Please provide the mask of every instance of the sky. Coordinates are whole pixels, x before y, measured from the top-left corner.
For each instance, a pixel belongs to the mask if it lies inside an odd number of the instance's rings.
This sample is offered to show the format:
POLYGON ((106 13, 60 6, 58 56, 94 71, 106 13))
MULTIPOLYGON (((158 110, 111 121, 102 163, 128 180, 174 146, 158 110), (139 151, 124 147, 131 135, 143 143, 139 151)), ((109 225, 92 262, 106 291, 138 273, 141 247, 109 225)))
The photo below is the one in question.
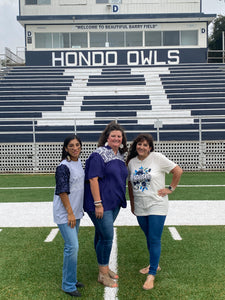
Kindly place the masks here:
POLYGON ((24 31, 23 27, 19 24, 16 18, 19 13, 19 0, 0 0, 0 54, 4 53, 5 51, 5 47, 7 47, 11 49, 14 53, 16 53, 17 47, 24 47, 24 31))
MULTIPOLYGON (((19 0, 0 0, 0 54, 3 54, 5 51, 5 47, 10 48, 15 54, 19 50, 18 47, 24 47, 25 43, 24 42, 24 29, 19 23, 16 18, 19 13, 19 0)), ((225 15, 225 0, 203 0, 203 13, 214 13, 221 14, 225 15)))

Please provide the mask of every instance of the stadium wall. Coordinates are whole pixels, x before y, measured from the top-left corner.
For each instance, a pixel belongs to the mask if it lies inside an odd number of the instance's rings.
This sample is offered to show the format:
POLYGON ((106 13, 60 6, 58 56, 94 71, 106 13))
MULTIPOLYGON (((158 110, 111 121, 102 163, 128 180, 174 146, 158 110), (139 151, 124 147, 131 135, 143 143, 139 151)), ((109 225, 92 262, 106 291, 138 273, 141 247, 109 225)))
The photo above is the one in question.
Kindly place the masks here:
MULTIPOLYGON (((62 143, 9 143, 5 144, 0 144, 0 173, 54 173, 57 165, 60 161, 62 149, 62 143)), ((170 159, 174 161, 182 167, 184 171, 225 171, 225 141, 206 141, 202 142, 190 141, 185 141, 181 142, 163 142, 155 143, 155 150, 163 153, 170 159)), ((88 157, 97 147, 97 143, 83 143, 81 158, 84 167, 85 166, 85 162, 88 157)))

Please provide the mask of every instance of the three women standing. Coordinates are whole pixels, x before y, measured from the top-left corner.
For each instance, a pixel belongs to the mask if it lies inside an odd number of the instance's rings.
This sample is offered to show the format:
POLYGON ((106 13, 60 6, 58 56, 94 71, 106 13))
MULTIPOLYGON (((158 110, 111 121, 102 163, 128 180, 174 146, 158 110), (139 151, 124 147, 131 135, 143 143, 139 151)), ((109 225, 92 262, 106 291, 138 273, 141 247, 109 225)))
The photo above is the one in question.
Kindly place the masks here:
POLYGON ((118 279, 118 275, 108 268, 114 233, 113 224, 119 212, 121 207, 126 208, 126 180, 129 170, 128 187, 132 213, 136 215, 138 222, 146 237, 150 258, 150 265, 140 271, 148 276, 143 286, 145 290, 153 289, 155 276, 158 268, 161 251, 161 238, 168 209, 168 195, 174 191, 180 179, 182 172, 180 167, 160 153, 154 152, 154 145, 152 136, 148 134, 140 134, 131 145, 127 159, 128 171, 124 161, 124 154, 127 150, 127 141, 124 131, 120 125, 112 121, 101 134, 97 148, 86 161, 85 176, 85 189, 84 185, 84 172, 79 157, 82 145, 80 139, 74 135, 67 137, 64 142, 62 160, 56 171, 56 187, 53 204, 54 220, 57 224, 65 242, 64 253, 62 289, 71 296, 80 297, 77 287, 83 287, 83 284, 77 281, 78 232, 80 220, 83 216, 83 196, 84 198, 84 209, 88 214, 95 227, 94 245, 99 269, 98 281, 107 287, 115 287, 119 285, 113 280, 118 279), (165 189, 165 173, 173 173, 171 185, 165 189))

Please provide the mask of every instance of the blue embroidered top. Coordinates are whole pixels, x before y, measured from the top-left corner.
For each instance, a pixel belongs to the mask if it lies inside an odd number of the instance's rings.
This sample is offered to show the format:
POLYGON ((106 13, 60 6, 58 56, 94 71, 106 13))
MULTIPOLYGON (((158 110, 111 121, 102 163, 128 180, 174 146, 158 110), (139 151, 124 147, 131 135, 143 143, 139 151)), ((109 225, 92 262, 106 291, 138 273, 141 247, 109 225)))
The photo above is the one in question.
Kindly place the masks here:
POLYGON ((91 193, 89 179, 96 177, 98 177, 99 186, 100 190, 100 194, 103 206, 105 211, 113 209, 119 206, 126 207, 126 180, 128 173, 126 166, 124 162, 124 155, 120 154, 119 152, 115 155, 112 149, 108 146, 106 147, 100 147, 95 150, 86 161, 85 176, 85 186, 84 209, 86 211, 95 211, 94 200, 91 193))

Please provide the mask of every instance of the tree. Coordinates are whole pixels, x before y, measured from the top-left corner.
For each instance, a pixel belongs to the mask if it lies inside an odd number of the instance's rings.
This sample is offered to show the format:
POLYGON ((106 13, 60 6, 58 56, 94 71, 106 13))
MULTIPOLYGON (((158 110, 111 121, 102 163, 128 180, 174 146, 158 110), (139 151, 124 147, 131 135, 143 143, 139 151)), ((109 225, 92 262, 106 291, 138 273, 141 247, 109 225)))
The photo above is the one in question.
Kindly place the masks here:
POLYGON ((209 38, 209 45, 208 45, 210 50, 221 50, 223 49, 222 42, 222 32, 225 31, 225 16, 219 15, 214 21, 214 25, 212 34, 209 38))

